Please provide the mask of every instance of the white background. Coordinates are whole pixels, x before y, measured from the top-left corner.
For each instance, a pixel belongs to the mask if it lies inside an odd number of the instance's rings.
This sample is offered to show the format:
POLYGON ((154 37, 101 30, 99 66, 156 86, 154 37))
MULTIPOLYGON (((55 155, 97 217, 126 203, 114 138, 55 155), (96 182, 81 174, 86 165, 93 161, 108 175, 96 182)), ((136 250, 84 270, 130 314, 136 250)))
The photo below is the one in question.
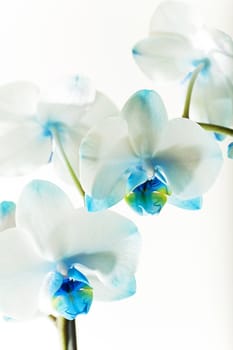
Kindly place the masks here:
MULTIPOLYGON (((143 237, 143 247, 137 276, 138 292, 134 297, 124 301, 112 303, 94 303, 89 314, 78 318, 78 341, 80 350, 124 350, 128 349, 167 350, 233 350, 233 344, 233 260, 233 240, 232 229, 233 187, 232 183, 233 163, 226 160, 220 176, 215 184, 204 198, 204 208, 198 212, 189 212, 167 205, 159 216, 141 218, 132 213, 124 204, 118 205, 115 209, 132 218, 138 225, 143 237)), ((159 1, 153 0, 29 0, 0 0, 0 83, 20 79, 28 79, 43 85, 58 75, 74 73, 83 73, 92 78, 96 87, 109 95, 120 107, 130 95, 138 89, 155 87, 141 73, 131 58, 131 49, 134 43, 147 35, 150 18, 159 1)), ((31 322, 19 323, 0 321, 0 349, 36 350, 59 349, 56 331, 51 322, 46 319, 40 319, 31 322)), ((233 5, 231 0, 217 0, 193 1, 189 0, 205 14, 206 23, 233 35, 232 16, 233 5)), ((0 200, 16 199, 23 185, 29 178, 7 180, 2 178, 0 182, 0 200)), ((165 89, 161 90, 170 113, 178 113, 183 109, 177 102, 174 90, 165 89)), ((47 174, 45 168, 36 176, 51 177, 51 173, 47 174)), ((77 200, 70 188, 64 187, 75 200, 77 200)))

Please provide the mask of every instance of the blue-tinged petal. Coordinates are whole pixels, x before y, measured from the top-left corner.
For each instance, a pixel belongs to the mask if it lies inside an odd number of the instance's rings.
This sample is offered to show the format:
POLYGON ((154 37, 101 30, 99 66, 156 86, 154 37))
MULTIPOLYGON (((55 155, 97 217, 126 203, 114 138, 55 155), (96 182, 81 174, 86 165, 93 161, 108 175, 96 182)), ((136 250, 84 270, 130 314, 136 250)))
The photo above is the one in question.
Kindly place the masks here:
POLYGON ((7 121, 9 120, 14 121, 24 121, 29 118, 30 118, 36 114, 36 110, 39 97, 39 91, 38 87, 33 84, 29 82, 18 81, 16 82, 12 82, 0 87, 0 120, 7 121))
POLYGON ((56 237, 60 244, 60 255, 56 258, 62 261, 65 266, 70 266, 72 265, 85 275, 89 282, 89 284, 93 289, 95 298, 103 300, 112 300, 122 298, 132 294, 134 290, 132 282, 137 265, 140 247, 140 237, 137 229, 133 222, 122 216, 110 211, 106 211, 99 213, 89 213, 84 209, 78 209, 63 221, 56 230, 56 237))
POLYGON ((202 197, 198 197, 187 200, 182 200, 177 197, 173 196, 170 196, 168 199, 168 203, 176 206, 183 209, 192 210, 197 210, 201 209, 203 200, 202 201, 202 197))
POLYGON ((139 67, 145 75, 156 83, 175 81, 182 81, 191 69, 191 64, 192 60, 199 57, 199 53, 194 50, 190 41, 183 36, 171 33, 159 33, 155 35, 138 42, 134 47, 132 52, 135 60, 139 67))
POLYGON ((181 34, 181 35, 192 36, 202 27, 202 20, 201 15, 197 12, 195 7, 192 8, 191 6, 185 3, 177 1, 163 1, 156 9, 152 18, 150 26, 150 31, 151 35, 157 32, 171 32, 181 34))
MULTIPOLYGON (((86 209, 90 212, 95 212, 104 210, 111 207, 116 204, 116 203, 122 199, 122 195, 120 191, 120 195, 117 193, 112 193, 103 199, 97 199, 93 197, 86 195, 85 196, 85 205, 86 209)), ((123 178, 124 184, 125 184, 127 180, 123 178)))
POLYGON ((139 165, 135 167, 132 172, 128 178, 128 191, 130 191, 134 189, 134 188, 147 181, 147 176, 146 171, 141 167, 143 166, 139 165))
POLYGON ((60 243, 57 237, 56 230, 60 223, 70 212, 74 210, 72 204, 64 192, 58 187, 56 185, 46 181, 39 180, 35 180, 31 182, 24 188, 18 201, 16 215, 16 222, 17 226, 31 233, 40 249, 42 255, 54 260, 60 252, 60 243))
POLYGON ((15 227, 15 212, 16 206, 14 202, 10 201, 4 201, 0 203, 0 231, 2 231, 6 229, 15 227))
POLYGON ((115 118, 108 118, 90 131, 84 139, 80 148, 80 177, 81 183, 87 195, 95 200, 102 201, 111 205, 115 204, 123 198, 127 191, 127 179, 130 173, 130 168, 135 166, 138 162, 138 161, 129 143, 127 135, 127 126, 126 121, 122 118, 117 117, 115 118))
POLYGON ((50 270, 51 266, 39 256, 33 241, 31 239, 26 232, 13 228, 1 232, 0 237, 0 282, 1 286, 0 291, 0 311, 7 316, 17 320, 32 318, 38 312, 39 306, 39 302, 40 290, 47 273, 50 270))
POLYGON ((160 135, 163 131, 168 119, 166 110, 164 105, 159 95, 155 91, 151 90, 140 90, 130 97, 124 106, 121 113, 127 122, 128 126, 128 131, 130 142, 135 152, 139 156, 149 156, 153 155, 156 149, 159 139, 160 135))
POLYGON ((8 128, 1 134, 0 141, 0 174, 8 176, 23 175, 28 173, 35 169, 36 169, 45 164, 48 163, 52 150, 50 137, 44 137, 43 131, 38 123, 31 121, 26 122, 12 123, 8 125, 8 128))
POLYGON ((227 136, 219 133, 214 133, 214 135, 217 141, 223 141, 226 137, 227 136))
POLYGON ((154 160, 154 166, 160 166, 166 176, 168 183, 168 185, 174 195, 179 197, 181 199, 190 199, 201 196, 204 193, 211 187, 216 179, 222 164, 222 154, 220 149, 212 134, 205 131, 198 125, 192 121, 182 118, 169 121, 167 128, 163 135, 159 149, 154 160))
POLYGON ((227 152, 228 158, 233 159, 233 142, 232 142, 228 145, 228 149, 227 152))

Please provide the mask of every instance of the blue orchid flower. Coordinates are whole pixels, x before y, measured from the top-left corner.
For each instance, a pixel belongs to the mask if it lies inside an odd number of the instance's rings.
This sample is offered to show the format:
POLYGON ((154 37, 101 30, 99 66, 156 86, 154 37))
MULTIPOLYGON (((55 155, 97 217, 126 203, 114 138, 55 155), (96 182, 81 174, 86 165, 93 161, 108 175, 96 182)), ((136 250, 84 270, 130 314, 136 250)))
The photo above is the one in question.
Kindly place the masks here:
MULTIPOLYGON (((18 201, 15 215, 16 225, 2 231, 0 235, 0 312, 15 320, 20 320, 32 318, 42 312, 48 314, 59 315, 71 320, 78 315, 89 311, 93 299, 97 300, 110 301, 125 298, 134 294, 136 286, 134 277, 140 248, 140 238, 136 226, 128 219, 118 214, 108 211, 101 213, 89 213, 84 209, 75 209, 63 191, 51 182, 34 180, 25 187, 18 201)), ((9 209, 6 215, 11 215, 9 209)))
MULTIPOLYGON (((192 94, 191 113, 192 119, 228 127, 233 126, 233 42, 231 37, 221 31, 204 26, 201 16, 195 9, 184 3, 174 1, 164 1, 157 8, 152 18, 148 37, 136 43, 132 51, 135 61, 146 76, 157 84, 164 84, 175 82, 181 82, 185 91, 193 73, 201 63, 202 67, 195 83, 195 87, 192 94)), ((218 139, 222 137, 217 134, 218 139)))
POLYGON ((89 211, 96 211, 112 206, 125 197, 128 203, 140 214, 148 213, 153 214, 158 213, 167 201, 180 207, 188 209, 198 209, 201 204, 201 197, 211 186, 215 180, 222 164, 222 156, 220 148, 212 135, 208 134, 196 123, 187 119, 181 118, 169 120, 163 103, 159 95, 151 90, 142 90, 135 93, 126 103, 121 113, 121 117, 115 118, 109 118, 91 130, 83 140, 80 149, 80 168, 81 182, 86 192, 86 205, 89 211))
POLYGON ((24 175, 46 164, 52 160, 53 165, 58 175, 68 182, 72 182, 68 171, 64 165, 64 160, 60 151, 61 145, 76 175, 78 175, 78 166, 77 151, 82 138, 93 124, 94 125, 100 118, 116 114, 117 110, 115 106, 108 97, 98 91, 95 91, 92 85, 87 83, 87 78, 75 77, 57 85, 55 88, 48 88, 46 92, 40 91, 38 87, 32 83, 19 81, 8 84, 0 87, 0 125, 1 129, 0 146, 0 174, 5 176, 12 175, 24 175))

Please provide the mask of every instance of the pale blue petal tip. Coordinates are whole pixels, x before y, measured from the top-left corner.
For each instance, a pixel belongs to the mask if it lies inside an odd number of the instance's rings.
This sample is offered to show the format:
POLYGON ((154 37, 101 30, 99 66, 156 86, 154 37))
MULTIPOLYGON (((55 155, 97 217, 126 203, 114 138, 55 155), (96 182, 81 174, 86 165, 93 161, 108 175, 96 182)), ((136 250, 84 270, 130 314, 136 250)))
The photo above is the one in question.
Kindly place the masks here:
POLYGON ((16 320, 8 316, 4 315, 3 318, 3 320, 8 322, 13 321, 14 321, 16 320))
POLYGON ((226 137, 227 136, 219 133, 214 133, 215 139, 218 141, 223 141, 226 137))
POLYGON ((125 295, 129 297, 135 294, 136 292, 136 282, 135 278, 132 278, 129 283, 128 286, 127 290, 128 288, 127 295, 125 295))
POLYGON ((186 200, 182 200, 174 196, 170 196, 168 200, 169 203, 183 209, 190 210, 197 210, 201 209, 203 200, 202 197, 197 197, 192 199, 186 200))
POLYGON ((129 282, 126 289, 122 295, 121 296, 122 300, 124 298, 127 298, 133 296, 136 292, 136 281, 134 277, 129 281, 129 282))
POLYGON ((60 196, 60 195, 62 192, 56 185, 48 181, 44 180, 32 180, 27 186, 31 191, 39 195, 48 194, 51 196, 55 197, 56 196, 60 196))
POLYGON ((14 212, 16 208, 16 204, 14 202, 10 201, 4 201, 0 203, 0 217, 5 217, 14 212))
POLYGON ((132 54, 133 56, 137 56, 141 55, 141 53, 135 46, 132 50, 132 54))
POLYGON ((57 272, 53 272, 51 275, 48 285, 48 291, 50 295, 53 295, 61 286, 63 282, 63 277, 61 273, 57 272))
POLYGON ((233 159, 233 142, 229 144, 228 147, 227 154, 228 158, 233 159))
POLYGON ((96 199, 90 196, 86 195, 85 196, 85 203, 86 209, 90 212, 95 212, 104 210, 116 204, 116 201, 110 198, 104 199, 102 200, 96 199))

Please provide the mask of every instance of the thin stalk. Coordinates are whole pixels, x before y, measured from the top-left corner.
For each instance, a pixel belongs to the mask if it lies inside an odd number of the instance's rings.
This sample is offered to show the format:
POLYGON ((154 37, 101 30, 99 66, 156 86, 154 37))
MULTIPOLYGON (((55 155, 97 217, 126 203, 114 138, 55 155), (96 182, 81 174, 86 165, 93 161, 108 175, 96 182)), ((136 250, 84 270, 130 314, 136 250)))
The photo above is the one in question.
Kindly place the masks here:
POLYGON ((210 131, 214 132, 219 133, 233 137, 233 129, 232 129, 225 127, 214 124, 211 124, 199 122, 197 123, 204 129, 208 131, 210 131))
POLYGON ((75 320, 71 320, 73 321, 69 321, 69 327, 68 325, 69 333, 69 350, 78 350, 77 341, 76 327, 76 323, 75 320))
POLYGON ((57 324, 60 337, 61 346, 61 350, 68 350, 68 344, 69 340, 68 333, 68 320, 62 317, 58 317, 57 320, 57 324))
POLYGON ((198 75, 203 68, 204 67, 204 63, 200 63, 197 67, 193 72, 190 80, 189 83, 186 95, 184 108, 182 117, 185 118, 189 118, 189 116, 190 106, 193 89, 194 84, 198 76, 198 75))
POLYGON ((85 193, 85 192, 82 187, 78 178, 73 168, 72 167, 70 162, 65 152, 59 137, 59 136, 54 128, 52 131, 53 136, 57 146, 58 146, 63 159, 66 165, 72 179, 76 187, 84 199, 85 193))
POLYGON ((61 344, 61 350, 78 350, 77 344, 76 329, 75 324, 75 320, 68 320, 62 317, 60 317, 57 319, 57 323, 60 336, 61 344))

